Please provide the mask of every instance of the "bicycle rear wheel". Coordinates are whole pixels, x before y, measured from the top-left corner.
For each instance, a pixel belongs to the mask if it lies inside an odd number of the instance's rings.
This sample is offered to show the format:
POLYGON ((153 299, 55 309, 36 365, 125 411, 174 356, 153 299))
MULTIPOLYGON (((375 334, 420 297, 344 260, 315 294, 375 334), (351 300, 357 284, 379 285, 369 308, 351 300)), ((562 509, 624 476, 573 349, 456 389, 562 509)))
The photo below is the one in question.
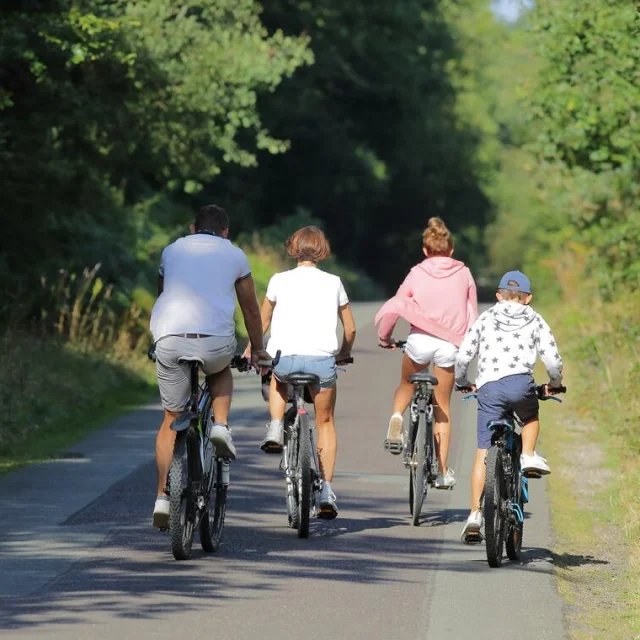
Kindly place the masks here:
POLYGON ((207 503, 201 518, 199 530, 201 545, 205 552, 214 552, 218 550, 222 537, 226 507, 227 485, 223 483, 223 466, 230 463, 219 458, 212 458, 211 465, 205 477, 204 489, 203 493, 207 503))
POLYGON ((169 473, 170 516, 169 527, 173 555, 178 560, 185 560, 190 558, 194 531, 196 510, 195 497, 189 471, 189 452, 191 448, 188 437, 195 437, 190 428, 183 432, 177 433, 174 448, 173 458, 169 473))
POLYGON ((311 488, 312 484, 311 471, 311 449, 310 426, 309 417, 307 413, 299 413, 298 448, 298 493, 299 497, 298 502, 298 537, 303 538, 307 538, 309 534, 309 527, 311 503, 311 488))
POLYGON ((486 476, 484 496, 484 511, 486 552, 488 563, 493 568, 499 567, 502 562, 504 531, 505 527, 503 507, 505 497, 504 484, 504 476, 502 462, 502 453, 499 447, 493 445, 488 451, 486 461, 486 476))
POLYGON ((423 503, 427 490, 427 437, 426 420, 423 414, 419 418, 418 427, 412 453, 410 471, 410 506, 412 517, 412 524, 417 527, 420 523, 420 515, 423 503))
POLYGON ((296 414, 296 408, 291 406, 285 414, 284 425, 284 435, 283 454, 285 457, 285 470, 294 475, 293 483, 287 482, 287 491, 286 498, 288 522, 289 527, 297 530, 298 524, 298 502, 299 498, 297 477, 298 461, 297 439, 294 426, 296 414))

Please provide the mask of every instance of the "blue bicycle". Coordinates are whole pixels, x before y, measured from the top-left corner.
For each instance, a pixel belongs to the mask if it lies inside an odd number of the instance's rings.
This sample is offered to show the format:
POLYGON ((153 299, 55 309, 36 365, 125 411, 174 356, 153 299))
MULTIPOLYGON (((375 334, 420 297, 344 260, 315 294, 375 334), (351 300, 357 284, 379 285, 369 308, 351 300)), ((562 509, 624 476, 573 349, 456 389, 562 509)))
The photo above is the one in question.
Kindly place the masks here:
MULTIPOLYGON (((524 475, 521 469, 520 458, 522 450, 521 430, 523 425, 518 415, 513 412, 501 420, 489 422, 487 428, 492 431, 491 447, 487 450, 485 488, 479 503, 484 516, 486 553, 489 566, 495 568, 501 566, 504 546, 509 559, 515 561, 519 559, 522 546, 524 519, 523 507, 528 501, 528 479, 541 477, 532 471, 524 475)), ((545 392, 545 385, 539 385, 537 391, 539 400, 544 401, 551 399, 561 403, 562 400, 545 392)), ((566 393, 566 387, 554 389, 554 393, 566 393)), ((471 393, 462 400, 477 398, 477 393, 471 393)), ((480 543, 482 538, 478 532, 476 543, 480 543)))

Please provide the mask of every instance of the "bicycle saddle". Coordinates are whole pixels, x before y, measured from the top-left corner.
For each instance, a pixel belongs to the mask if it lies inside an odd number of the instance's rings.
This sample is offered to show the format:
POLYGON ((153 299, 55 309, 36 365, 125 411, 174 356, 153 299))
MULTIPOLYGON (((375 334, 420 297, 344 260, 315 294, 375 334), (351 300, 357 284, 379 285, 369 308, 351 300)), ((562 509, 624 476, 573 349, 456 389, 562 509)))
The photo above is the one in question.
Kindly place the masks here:
POLYGON ((320 380, 318 376, 312 374, 300 373, 293 373, 285 377, 284 382, 291 384, 298 385, 315 385, 319 384, 320 380))
POLYGON ((188 364, 193 365, 193 364, 204 365, 204 363, 202 359, 198 358, 180 357, 179 359, 178 357, 178 363, 184 364, 188 364))
POLYGON ((427 372, 420 372, 410 376, 408 379, 409 382, 413 384, 420 382, 426 382, 433 386, 437 386, 438 382, 434 376, 427 372))

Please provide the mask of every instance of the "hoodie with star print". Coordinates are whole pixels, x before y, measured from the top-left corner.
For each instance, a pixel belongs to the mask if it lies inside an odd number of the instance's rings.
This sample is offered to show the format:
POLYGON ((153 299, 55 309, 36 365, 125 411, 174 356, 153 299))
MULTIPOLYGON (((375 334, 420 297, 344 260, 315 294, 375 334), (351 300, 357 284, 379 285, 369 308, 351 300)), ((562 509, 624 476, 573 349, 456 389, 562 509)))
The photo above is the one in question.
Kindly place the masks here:
POLYGON ((467 332, 459 349, 455 369, 456 384, 460 386, 469 386, 467 375, 469 364, 477 355, 478 361, 477 389, 488 382, 499 380, 508 376, 520 374, 532 375, 537 358, 540 357, 547 371, 552 388, 561 386, 563 363, 555 339, 549 326, 542 317, 529 306, 513 301, 501 301, 482 313, 467 332))

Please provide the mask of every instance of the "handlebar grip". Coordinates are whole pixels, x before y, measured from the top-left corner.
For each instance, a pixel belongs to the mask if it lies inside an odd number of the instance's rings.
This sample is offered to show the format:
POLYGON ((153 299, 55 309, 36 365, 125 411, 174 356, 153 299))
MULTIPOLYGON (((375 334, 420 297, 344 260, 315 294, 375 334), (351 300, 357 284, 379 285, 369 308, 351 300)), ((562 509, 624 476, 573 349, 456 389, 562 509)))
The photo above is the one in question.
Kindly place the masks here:
POLYGON ((261 360, 257 362, 257 366, 265 368, 275 368, 279 362, 281 355, 281 350, 277 350, 275 358, 268 360, 261 360))

